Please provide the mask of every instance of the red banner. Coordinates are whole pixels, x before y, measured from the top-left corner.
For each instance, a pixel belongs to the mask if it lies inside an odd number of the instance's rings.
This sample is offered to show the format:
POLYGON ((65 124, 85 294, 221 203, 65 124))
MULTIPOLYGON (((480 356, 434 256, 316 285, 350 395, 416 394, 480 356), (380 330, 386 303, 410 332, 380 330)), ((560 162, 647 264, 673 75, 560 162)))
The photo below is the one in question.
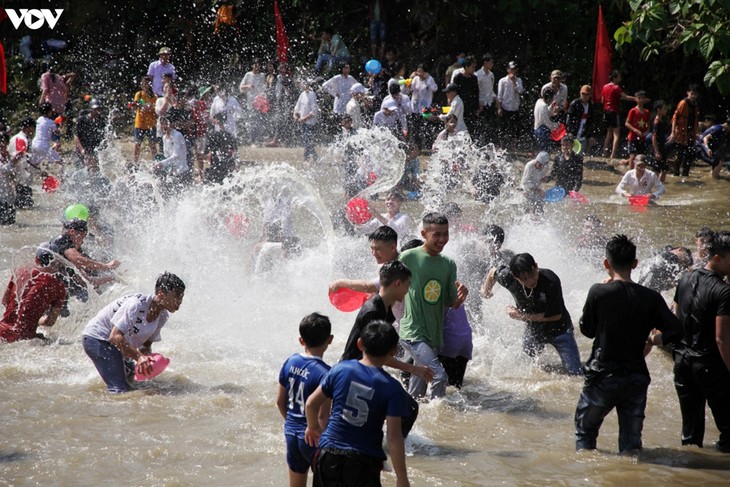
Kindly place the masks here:
POLYGON ((278 59, 279 63, 288 63, 289 43, 288 39, 278 6, 278 1, 274 0, 274 10, 276 31, 277 51, 278 59))
POLYGON ((597 30, 594 59, 593 75, 592 82, 593 101, 597 103, 601 102, 601 94, 603 86, 610 81, 610 74, 612 70, 612 56, 613 54, 610 40, 604 20, 601 6, 599 5, 597 30))

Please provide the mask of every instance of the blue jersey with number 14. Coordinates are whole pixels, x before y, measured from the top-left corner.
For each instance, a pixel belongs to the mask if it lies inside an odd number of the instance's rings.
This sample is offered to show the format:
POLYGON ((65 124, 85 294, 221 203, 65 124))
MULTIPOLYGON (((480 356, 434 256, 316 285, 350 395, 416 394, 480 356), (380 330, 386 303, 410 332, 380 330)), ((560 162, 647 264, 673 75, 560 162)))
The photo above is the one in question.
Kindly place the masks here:
POLYGON ((383 425, 387 416, 404 417, 409 415, 405 391, 399 383, 381 368, 366 366, 356 360, 347 360, 336 364, 325 377, 321 384, 324 394, 332 399, 332 410, 327 427, 320 439, 319 448, 334 448, 355 451, 363 455, 385 460, 385 455, 382 448, 383 434, 383 425))
POLYGON ((321 358, 302 354, 293 354, 282 366, 279 376, 279 382, 288 392, 288 409, 284 427, 286 435, 295 435, 303 439, 307 424, 305 414, 305 404, 307 399, 316 389, 330 368, 321 358))

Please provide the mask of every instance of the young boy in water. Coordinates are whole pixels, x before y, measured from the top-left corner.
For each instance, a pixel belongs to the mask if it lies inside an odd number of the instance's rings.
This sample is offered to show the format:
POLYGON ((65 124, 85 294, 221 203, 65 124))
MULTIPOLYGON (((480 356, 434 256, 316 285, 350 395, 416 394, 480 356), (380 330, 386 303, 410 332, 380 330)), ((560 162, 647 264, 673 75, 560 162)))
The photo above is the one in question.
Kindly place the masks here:
POLYGON ((314 475, 314 486, 373 486, 380 485, 380 473, 386 457, 382 447, 384 422, 387 428, 387 442, 398 487, 409 487, 409 483, 406 466, 404 442, 401 432, 401 417, 408 415, 406 397, 400 384, 383 370, 383 366, 396 354, 399 337, 393 326, 383 321, 373 321, 365 326, 358 341, 358 346, 363 352, 363 359, 343 361, 334 366, 308 400, 306 406, 307 425, 305 436, 307 444, 319 448, 314 475), (332 403, 332 411, 326 429, 322 433, 322 427, 316 416, 330 399, 332 403))
POLYGON ((646 137, 650 130, 650 112, 644 106, 648 100, 644 91, 635 92, 636 106, 629 111, 625 124, 625 126, 628 130, 628 141, 629 157, 628 164, 630 169, 634 169, 634 160, 637 154, 645 154, 646 150, 646 137))
MULTIPOLYGON (((284 427, 287 449, 287 462, 289 469, 289 487, 306 487, 308 471, 312 465, 316 448, 306 444, 304 438, 307 422, 305 415, 305 404, 308 398, 317 387, 330 368, 322 359, 324 353, 332 341, 330 319, 316 312, 304 317, 299 326, 299 342, 304 348, 304 353, 293 354, 283 365, 279 374, 279 386, 276 404, 285 422, 284 427)), ((323 429, 326 424, 330 408, 330 401, 324 401, 321 408, 317 410, 315 419, 323 429)))

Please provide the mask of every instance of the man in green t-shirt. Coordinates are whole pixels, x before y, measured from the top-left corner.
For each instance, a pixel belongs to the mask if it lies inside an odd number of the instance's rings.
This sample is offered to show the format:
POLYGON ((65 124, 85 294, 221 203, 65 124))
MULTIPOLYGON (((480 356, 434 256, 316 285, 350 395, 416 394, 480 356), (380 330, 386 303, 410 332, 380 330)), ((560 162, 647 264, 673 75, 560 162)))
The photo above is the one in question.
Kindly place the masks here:
MULTIPOLYGON (((405 298, 405 314, 400 323, 400 337, 410 344, 414 354, 414 359, 418 364, 430 367, 434 372, 434 377, 431 387, 431 398, 444 396, 448 380, 447 375, 437 356, 437 350, 443 343, 443 318, 447 307, 457 308, 462 305, 468 294, 468 289, 456 280, 457 269, 454 261, 450 258, 440 255, 449 238, 448 218, 438 213, 429 213, 423 217, 421 234, 425 242, 422 246, 402 252, 398 258, 412 271, 410 288, 405 298)), ((408 393, 415 397, 425 396, 428 384, 418 377, 412 376, 409 383, 408 393)))

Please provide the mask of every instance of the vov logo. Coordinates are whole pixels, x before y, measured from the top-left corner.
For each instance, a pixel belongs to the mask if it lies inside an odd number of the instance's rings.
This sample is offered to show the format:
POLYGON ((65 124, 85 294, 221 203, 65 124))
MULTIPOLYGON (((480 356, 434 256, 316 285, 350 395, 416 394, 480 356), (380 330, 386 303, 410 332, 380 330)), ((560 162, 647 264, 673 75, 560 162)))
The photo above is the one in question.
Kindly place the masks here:
POLYGON ((46 22, 51 29, 53 29, 63 13, 63 9, 55 9, 55 17, 52 9, 4 9, 16 29, 18 29, 23 21, 30 30, 36 30, 42 28, 46 22))

